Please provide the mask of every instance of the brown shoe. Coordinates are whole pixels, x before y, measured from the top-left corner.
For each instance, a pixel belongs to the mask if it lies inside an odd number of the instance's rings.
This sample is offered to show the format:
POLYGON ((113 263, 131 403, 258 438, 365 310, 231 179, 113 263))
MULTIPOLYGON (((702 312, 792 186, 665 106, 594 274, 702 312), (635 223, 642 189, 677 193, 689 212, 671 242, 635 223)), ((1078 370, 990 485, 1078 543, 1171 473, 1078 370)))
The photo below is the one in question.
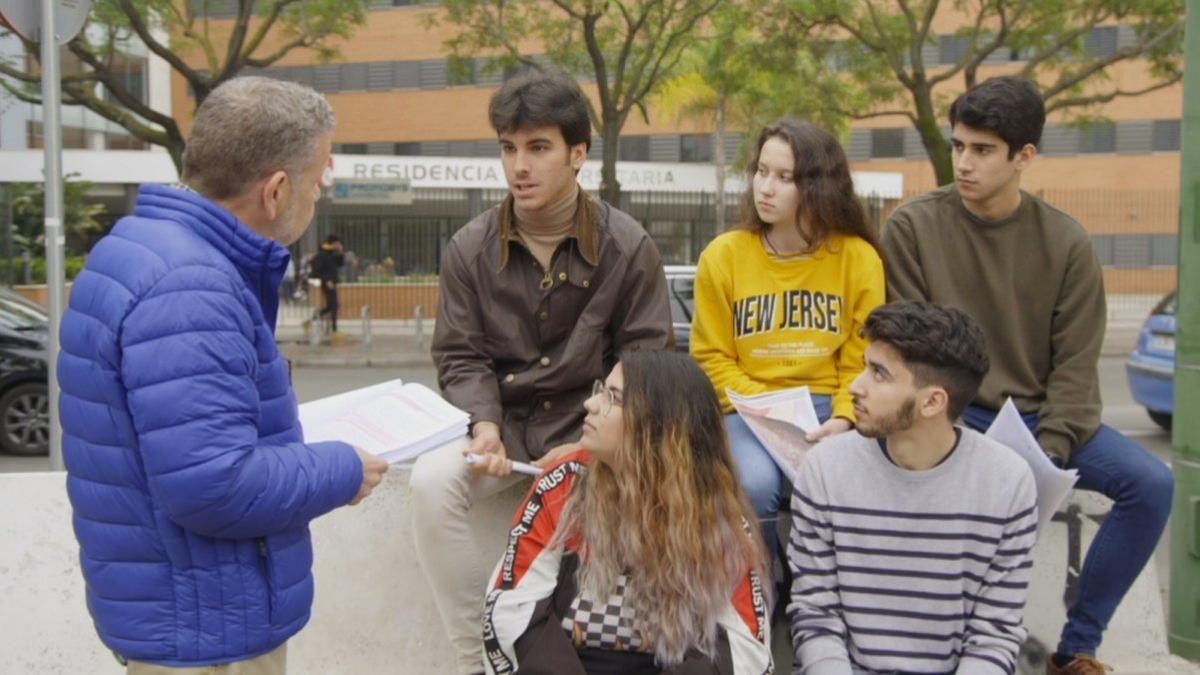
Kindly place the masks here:
POLYGON ((1076 654, 1072 660, 1060 668, 1054 664, 1053 655, 1047 658, 1047 664, 1046 671, 1047 675, 1103 675, 1113 669, 1102 663, 1095 658, 1084 654, 1076 654))

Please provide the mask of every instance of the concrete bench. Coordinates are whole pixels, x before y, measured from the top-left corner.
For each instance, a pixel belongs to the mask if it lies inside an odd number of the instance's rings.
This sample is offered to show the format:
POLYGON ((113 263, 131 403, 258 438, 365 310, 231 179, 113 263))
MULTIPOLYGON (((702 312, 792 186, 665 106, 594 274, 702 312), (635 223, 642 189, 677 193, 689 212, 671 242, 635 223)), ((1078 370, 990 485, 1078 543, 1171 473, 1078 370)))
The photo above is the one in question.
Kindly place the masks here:
MULTIPOLYGON (((289 671, 292 675, 354 673, 451 673, 453 664, 432 599, 416 561, 407 513, 409 470, 394 466, 383 485, 359 507, 338 509, 312 525, 316 551, 316 598, 312 622, 289 645, 289 671)), ((119 673, 123 671, 97 638, 86 609, 64 478, 62 473, 0 474, 0 652, 1 673, 119 673)), ((1111 624, 1101 658, 1112 664, 1121 675, 1200 672, 1199 667, 1166 654, 1164 617, 1154 564, 1147 566, 1111 624)), ((1040 541, 1025 619, 1033 637, 1026 650, 1035 661, 1056 644, 1064 613, 1063 597, 1069 548, 1068 527, 1056 522, 1040 541)), ((508 523, 529 483, 525 483, 477 506, 474 527, 490 559, 500 560, 508 523)), ((1106 513, 1104 499, 1077 492, 1070 503, 1084 516, 1106 513)), ((1085 551, 1098 526, 1090 517, 1080 517, 1080 551, 1085 551)), ((1041 662, 1022 670, 1041 673, 1041 662)))

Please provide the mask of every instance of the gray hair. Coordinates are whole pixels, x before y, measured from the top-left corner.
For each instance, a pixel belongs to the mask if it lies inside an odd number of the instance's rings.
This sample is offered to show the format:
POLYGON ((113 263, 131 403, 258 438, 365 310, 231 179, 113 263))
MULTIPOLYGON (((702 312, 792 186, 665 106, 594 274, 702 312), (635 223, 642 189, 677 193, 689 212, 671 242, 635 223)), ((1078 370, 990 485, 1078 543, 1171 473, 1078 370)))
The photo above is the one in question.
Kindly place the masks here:
POLYGON ((335 125, 334 113, 328 101, 320 94, 307 86, 255 76, 245 76, 228 80, 214 89, 199 107, 183 157, 182 180, 198 192, 212 199, 227 199, 242 194, 250 185, 274 171, 284 170, 293 178, 316 158, 319 137, 332 131, 335 125))

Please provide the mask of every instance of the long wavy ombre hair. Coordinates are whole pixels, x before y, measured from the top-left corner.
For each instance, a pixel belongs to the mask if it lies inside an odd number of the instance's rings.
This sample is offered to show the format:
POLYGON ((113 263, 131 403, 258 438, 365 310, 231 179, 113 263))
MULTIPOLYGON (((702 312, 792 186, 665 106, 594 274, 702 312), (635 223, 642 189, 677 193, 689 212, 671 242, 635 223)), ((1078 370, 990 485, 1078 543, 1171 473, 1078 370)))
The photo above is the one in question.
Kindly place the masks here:
POLYGON ((747 165, 747 187, 742 200, 741 219, 736 228, 759 232, 769 229, 768 224, 761 219, 755 206, 754 181, 763 145, 772 138, 779 138, 790 146, 794 160, 793 180, 799 189, 800 201, 796 218, 797 228, 803 222, 807 230, 808 247, 805 253, 813 253, 837 234, 857 236, 879 249, 877 228, 870 222, 861 199, 855 191, 847 157, 837 137, 816 124, 784 118, 775 124, 764 127, 758 138, 753 155, 747 165))
POLYGON ((610 596, 620 575, 628 573, 626 598, 646 621, 645 630, 660 665, 678 664, 691 647, 712 656, 718 634, 717 621, 739 583, 751 569, 765 577, 762 547, 754 513, 740 488, 726 437, 720 407, 710 380, 689 356, 666 351, 632 351, 621 358, 624 379, 623 408, 625 442, 610 464, 595 460, 584 477, 574 485, 555 538, 556 546, 577 538, 581 542, 578 586, 602 599, 610 596))

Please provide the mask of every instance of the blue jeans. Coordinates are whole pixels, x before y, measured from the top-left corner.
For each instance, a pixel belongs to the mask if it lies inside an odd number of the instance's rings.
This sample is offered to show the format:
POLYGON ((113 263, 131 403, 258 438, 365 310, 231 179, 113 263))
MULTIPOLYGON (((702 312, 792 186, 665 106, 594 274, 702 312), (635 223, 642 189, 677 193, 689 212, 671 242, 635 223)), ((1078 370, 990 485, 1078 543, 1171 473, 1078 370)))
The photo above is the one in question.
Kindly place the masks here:
MULTIPOLYGON (((1079 470, 1077 488, 1101 493, 1114 501, 1111 511, 1100 527, 1086 555, 1079 579, 1077 596, 1068 613, 1057 651, 1065 655, 1086 654, 1094 656, 1110 619, 1124 596, 1153 554, 1171 512, 1174 483, 1172 472, 1164 463, 1138 444, 1106 425, 1101 425, 1093 436, 1071 454, 1067 467, 1079 470)), ((962 418, 969 427, 982 431, 992 424, 997 412, 977 406, 969 406, 962 418)), ((1033 413, 1021 416, 1031 431, 1036 428, 1038 417, 1033 413)))
MULTIPOLYGON (((768 555, 773 557, 777 550, 778 540, 777 523, 779 510, 790 497, 790 483, 767 451, 736 412, 726 416, 726 428, 733 459, 737 468, 741 485, 759 518, 768 555)), ((831 415, 831 397, 827 395, 813 395, 812 399, 819 420, 824 423, 831 415)))

